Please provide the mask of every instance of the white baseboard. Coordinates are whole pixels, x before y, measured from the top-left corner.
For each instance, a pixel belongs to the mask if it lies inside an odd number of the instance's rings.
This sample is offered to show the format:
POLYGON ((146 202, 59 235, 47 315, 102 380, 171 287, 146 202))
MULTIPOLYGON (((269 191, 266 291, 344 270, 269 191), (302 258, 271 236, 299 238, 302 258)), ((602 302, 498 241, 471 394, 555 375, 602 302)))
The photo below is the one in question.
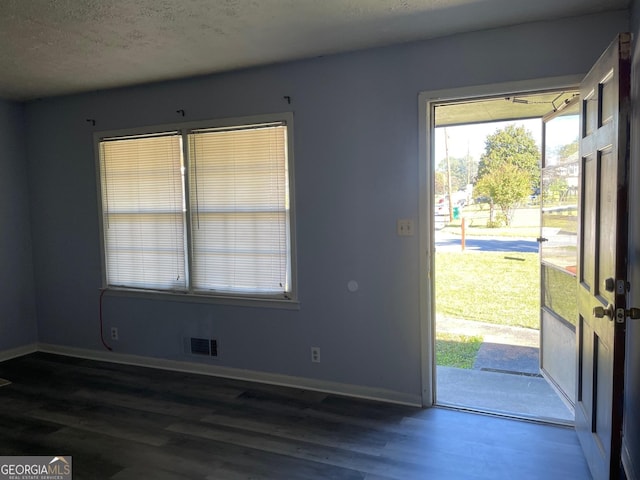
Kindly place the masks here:
POLYGON ((38 350, 38 345, 34 343, 31 344, 15 348, 0 351, 0 362, 9 360, 15 358, 33 353, 38 350))
POLYGON ((38 344, 38 351, 55 354, 101 361, 190 373, 220 377, 309 390, 358 398, 417 407, 421 407, 421 397, 417 395, 406 394, 390 390, 293 376, 205 364, 193 362, 170 360, 126 354, 77 348, 50 344, 38 344))

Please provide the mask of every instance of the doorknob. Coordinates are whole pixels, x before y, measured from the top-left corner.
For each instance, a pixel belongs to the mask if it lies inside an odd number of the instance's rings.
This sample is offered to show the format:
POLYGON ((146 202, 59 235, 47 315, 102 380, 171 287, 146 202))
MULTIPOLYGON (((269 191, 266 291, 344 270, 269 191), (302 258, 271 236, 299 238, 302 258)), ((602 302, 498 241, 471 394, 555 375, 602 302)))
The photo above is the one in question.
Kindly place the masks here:
POLYGON ((605 308, 601 306, 598 306, 593 308, 593 313, 594 317, 599 318, 603 318, 606 316, 610 318, 610 320, 613 320, 613 307, 609 306, 605 308))
POLYGON ((625 312, 627 317, 633 320, 638 319, 640 319, 640 308, 631 308, 625 312))
MULTIPOLYGON (((640 319, 640 308, 631 308, 627 310, 621 308, 616 310, 616 319, 618 323, 624 323, 625 319, 628 318, 633 320, 640 319)), ((593 313, 594 317, 599 318, 604 318, 606 315, 612 321, 614 315, 613 306, 610 305, 606 308, 599 306, 593 308, 593 313)))

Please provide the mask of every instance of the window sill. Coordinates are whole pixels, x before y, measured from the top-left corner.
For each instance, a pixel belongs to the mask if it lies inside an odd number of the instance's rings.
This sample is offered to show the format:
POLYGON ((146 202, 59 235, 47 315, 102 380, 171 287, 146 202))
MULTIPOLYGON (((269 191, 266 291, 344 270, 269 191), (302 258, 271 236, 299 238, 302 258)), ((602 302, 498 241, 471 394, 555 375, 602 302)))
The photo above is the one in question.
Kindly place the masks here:
POLYGON ((105 289, 105 296, 126 297, 133 297, 137 298, 188 303, 216 304, 221 305, 229 305, 245 307, 264 308, 271 308, 289 310, 300 310, 300 303, 296 300, 288 300, 279 298, 223 295, 208 295, 192 293, 167 292, 152 290, 144 290, 113 287, 109 287, 105 289))

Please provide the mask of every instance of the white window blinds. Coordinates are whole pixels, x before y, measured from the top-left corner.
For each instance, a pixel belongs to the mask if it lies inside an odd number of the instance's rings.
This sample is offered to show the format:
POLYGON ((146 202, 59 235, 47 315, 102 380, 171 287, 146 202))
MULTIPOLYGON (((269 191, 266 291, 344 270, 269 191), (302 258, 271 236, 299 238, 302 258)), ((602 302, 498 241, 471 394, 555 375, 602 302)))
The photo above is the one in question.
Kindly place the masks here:
POLYGON ((211 295, 295 299, 292 271, 293 258, 289 180, 289 143, 287 122, 278 118, 262 123, 249 120, 224 128, 183 128, 161 133, 99 138, 99 153, 106 285, 110 287, 162 290, 211 295))
POLYGON ((191 212, 192 264, 191 281, 194 290, 203 291, 209 290, 240 293, 288 293, 291 287, 291 256, 287 146, 287 126, 279 123, 223 129, 194 130, 189 133, 189 171, 191 212))
POLYGON ((105 139, 100 142, 100 158, 106 276, 108 285, 150 289, 183 290, 187 288, 185 269, 185 242, 181 136, 176 132, 161 135, 105 139))

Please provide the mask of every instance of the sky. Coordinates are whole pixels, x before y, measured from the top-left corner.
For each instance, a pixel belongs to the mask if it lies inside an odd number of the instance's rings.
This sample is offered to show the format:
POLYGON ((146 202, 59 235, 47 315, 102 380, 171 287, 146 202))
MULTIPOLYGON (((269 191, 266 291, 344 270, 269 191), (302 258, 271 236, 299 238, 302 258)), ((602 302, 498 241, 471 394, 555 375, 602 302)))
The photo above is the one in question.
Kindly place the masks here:
MULTIPOLYGON (((446 158, 445 141, 445 129, 448 136, 448 148, 450 158, 466 158, 468 152, 474 161, 479 161, 480 157, 484 151, 486 137, 509 124, 514 124, 518 126, 524 126, 532 135, 537 145, 541 149, 542 129, 542 119, 531 119, 518 121, 497 122, 449 127, 439 127, 435 129, 435 159, 436 165, 446 158)), ((577 115, 557 117, 554 121, 555 128, 548 128, 547 140, 550 145, 559 145, 570 143, 578 137, 577 115)))
POLYGON ((488 135, 495 133, 496 130, 501 129, 510 124, 514 124, 518 126, 523 126, 531 133, 539 148, 541 148, 542 124, 541 119, 531 119, 531 120, 500 122, 456 126, 450 127, 439 127, 435 129, 435 158, 436 166, 442 160, 446 158, 445 141, 445 130, 448 136, 448 148, 450 158, 466 158, 468 152, 472 159, 478 161, 485 148, 485 140, 488 135))

